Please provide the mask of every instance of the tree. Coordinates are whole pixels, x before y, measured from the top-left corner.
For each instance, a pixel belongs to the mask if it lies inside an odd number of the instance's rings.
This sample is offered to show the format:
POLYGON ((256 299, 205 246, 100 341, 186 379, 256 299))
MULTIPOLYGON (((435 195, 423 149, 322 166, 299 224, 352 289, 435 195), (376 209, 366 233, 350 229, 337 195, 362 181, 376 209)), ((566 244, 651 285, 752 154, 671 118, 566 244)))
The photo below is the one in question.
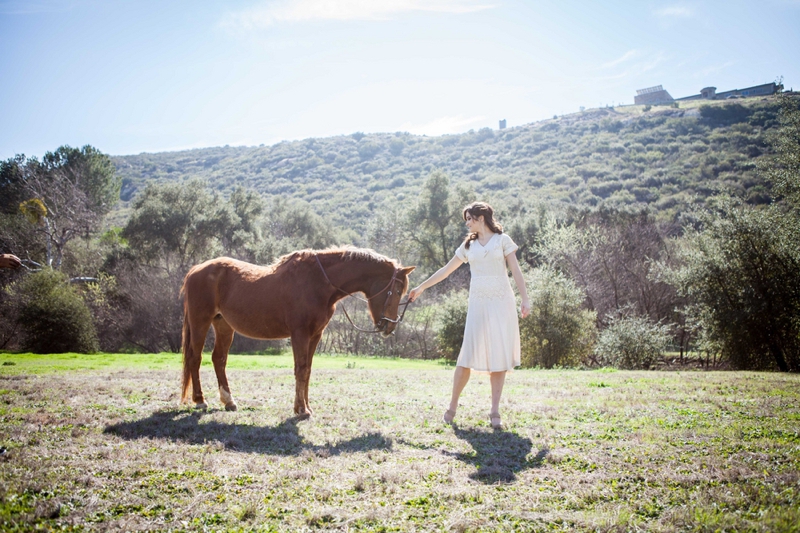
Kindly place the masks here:
POLYGON ((455 187, 455 194, 451 194, 449 177, 443 171, 437 170, 431 173, 424 185, 419 201, 415 207, 410 210, 407 221, 407 233, 410 241, 414 243, 419 259, 418 265, 427 271, 438 269, 450 260, 464 235, 462 209, 466 205, 474 198, 474 193, 463 187, 455 187))
POLYGON ((3 213, 13 215, 17 214, 20 203, 26 199, 26 195, 24 187, 25 178, 24 175, 24 168, 26 163, 26 159, 24 155, 17 155, 14 157, 0 162, 0 211, 3 213))
POLYGON ((545 258, 540 255, 543 233, 548 224, 548 220, 554 220, 554 214, 546 203, 541 201, 535 201, 527 205, 518 202, 513 206, 510 214, 511 224, 504 227, 504 231, 508 234, 519 247, 518 253, 521 263, 525 263, 532 268, 538 267, 545 262, 545 258))
POLYGON ((777 205, 756 209, 730 197, 720 197, 716 210, 700 213, 698 221, 699 229, 689 231, 679 256, 684 266, 671 270, 671 279, 692 303, 689 310, 702 329, 705 340, 717 346, 737 369, 762 369, 777 368, 783 371, 800 371, 800 255, 800 228, 796 217, 787 216, 777 205))
POLYGON ((236 187, 228 200, 228 205, 230 209, 229 222, 220 236, 223 252, 227 255, 251 262, 256 261, 256 246, 262 239, 262 233, 260 225, 265 208, 265 202, 257 192, 241 187, 236 187))
POLYGON ((213 257, 220 251, 219 237, 231 231, 231 227, 235 224, 234 213, 218 196, 206 190, 206 184, 200 180, 192 180, 186 183, 150 184, 134 201, 132 214, 122 233, 139 257, 153 266, 157 265, 170 273, 177 273, 181 276, 194 264, 213 257))
POLYGON ((367 224, 365 239, 366 245, 389 257, 406 259, 411 256, 410 244, 407 238, 406 223, 406 214, 396 206, 391 206, 386 209, 376 212, 367 224))
POLYGON ((307 203, 296 200, 288 200, 282 197, 275 197, 262 222, 263 227, 262 232, 264 237, 259 246, 257 254, 258 261, 264 263, 270 263, 280 256, 295 250, 308 248, 322 249, 336 244, 338 234, 331 227, 330 223, 314 212, 307 203))
MULTIPOLYGON (((87 235, 95 229, 100 220, 113 206, 119 198, 120 181, 108 156, 88 145, 80 149, 63 146, 52 152, 46 153, 41 162, 35 158, 26 159, 23 155, 5 161, 0 169, 0 188, 5 193, 0 207, 6 213, 10 213, 14 207, 36 228, 35 233, 42 236, 44 243, 44 259, 36 258, 51 268, 60 269, 66 244, 80 235, 87 235)), ((24 244, 26 252, 19 252, 31 261, 30 255, 37 255, 38 249, 31 241, 24 244)))
POLYGON ((86 195, 89 209, 98 215, 105 215, 112 209, 119 199, 121 184, 121 180, 116 174, 115 168, 110 158, 92 146, 87 145, 80 149, 64 145, 53 152, 46 153, 41 164, 48 173, 63 175, 70 183, 74 184, 86 195))
POLYGON ((544 229, 539 254, 552 266, 569 274, 586 293, 589 308, 597 311, 598 321, 603 324, 606 317, 614 315, 624 308, 632 308, 635 313, 648 316, 654 321, 676 322, 683 319, 675 315, 675 308, 682 303, 673 286, 658 277, 657 265, 669 262, 669 238, 679 233, 676 225, 656 221, 648 211, 629 213, 605 209, 578 214, 573 224, 560 224, 551 220, 544 229))

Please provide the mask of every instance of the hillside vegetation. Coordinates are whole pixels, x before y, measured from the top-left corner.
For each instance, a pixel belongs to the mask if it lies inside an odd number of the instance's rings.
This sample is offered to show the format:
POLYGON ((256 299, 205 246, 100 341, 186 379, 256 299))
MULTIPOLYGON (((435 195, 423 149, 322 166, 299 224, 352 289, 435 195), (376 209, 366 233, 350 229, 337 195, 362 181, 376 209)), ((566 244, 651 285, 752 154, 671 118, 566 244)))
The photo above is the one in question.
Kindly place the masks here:
POLYGON ((777 126, 778 105, 771 99, 730 102, 681 103, 679 108, 638 106, 592 110, 503 130, 482 129, 458 135, 431 137, 397 133, 362 134, 296 141, 256 147, 223 147, 115 157, 114 162, 123 181, 122 208, 148 183, 203 177, 213 189, 227 194, 240 184, 266 195, 298 198, 309 202, 318 213, 332 212, 334 223, 361 229, 372 214, 395 202, 413 198, 432 169, 441 169, 451 177, 453 183, 470 185, 479 196, 508 207, 535 198, 575 205, 620 207, 650 205, 667 219, 723 186, 741 191, 752 204, 769 201, 768 189, 756 173, 756 162, 767 149, 767 131, 777 126))

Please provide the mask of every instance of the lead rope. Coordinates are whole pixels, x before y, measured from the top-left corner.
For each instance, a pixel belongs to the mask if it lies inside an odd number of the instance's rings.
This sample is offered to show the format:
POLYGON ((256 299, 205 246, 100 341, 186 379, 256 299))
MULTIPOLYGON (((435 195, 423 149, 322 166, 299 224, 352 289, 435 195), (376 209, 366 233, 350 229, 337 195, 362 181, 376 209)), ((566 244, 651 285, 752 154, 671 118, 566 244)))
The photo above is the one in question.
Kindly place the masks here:
MULTIPOLYGON (((315 254, 316 261, 320 268, 327 283, 337 290, 343 293, 348 297, 352 297, 367 303, 371 299, 393 286, 393 284, 396 279, 396 270, 389 283, 383 289, 367 299, 361 298, 338 287, 332 283, 319 259, 318 255, 315 254)), ((352 327, 358 331, 371 334, 382 333, 381 329, 369 330, 361 328, 354 323, 347 312, 346 307, 342 303, 341 308, 352 327)), ((403 318, 406 310, 411 301, 407 299, 405 302, 401 302, 398 306, 403 305, 403 312, 394 320, 382 315, 381 319, 399 325, 403 318)))

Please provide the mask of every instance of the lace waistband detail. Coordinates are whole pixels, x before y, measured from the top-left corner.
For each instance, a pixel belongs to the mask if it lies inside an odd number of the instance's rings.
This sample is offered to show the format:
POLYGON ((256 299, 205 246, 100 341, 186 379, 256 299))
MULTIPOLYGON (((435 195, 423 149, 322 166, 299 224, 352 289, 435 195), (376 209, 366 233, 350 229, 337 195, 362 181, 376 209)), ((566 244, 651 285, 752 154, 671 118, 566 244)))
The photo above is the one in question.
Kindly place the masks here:
POLYGON ((509 281, 507 276, 475 276, 471 278, 469 294, 470 298, 487 299, 502 299, 513 295, 509 281))

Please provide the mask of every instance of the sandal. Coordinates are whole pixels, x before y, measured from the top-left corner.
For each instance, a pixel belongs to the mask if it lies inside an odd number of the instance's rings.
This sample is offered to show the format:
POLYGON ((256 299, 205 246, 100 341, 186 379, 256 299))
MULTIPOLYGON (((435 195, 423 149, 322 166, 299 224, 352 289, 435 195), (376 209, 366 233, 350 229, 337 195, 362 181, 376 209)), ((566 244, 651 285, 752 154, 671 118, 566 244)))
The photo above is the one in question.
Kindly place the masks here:
POLYGON ((452 424, 454 419, 456 415, 456 411, 448 409, 445 412, 442 419, 445 424, 452 424))
POLYGON ((502 429, 503 427, 500 414, 498 413, 491 413, 489 414, 491 426, 494 429, 502 429))

